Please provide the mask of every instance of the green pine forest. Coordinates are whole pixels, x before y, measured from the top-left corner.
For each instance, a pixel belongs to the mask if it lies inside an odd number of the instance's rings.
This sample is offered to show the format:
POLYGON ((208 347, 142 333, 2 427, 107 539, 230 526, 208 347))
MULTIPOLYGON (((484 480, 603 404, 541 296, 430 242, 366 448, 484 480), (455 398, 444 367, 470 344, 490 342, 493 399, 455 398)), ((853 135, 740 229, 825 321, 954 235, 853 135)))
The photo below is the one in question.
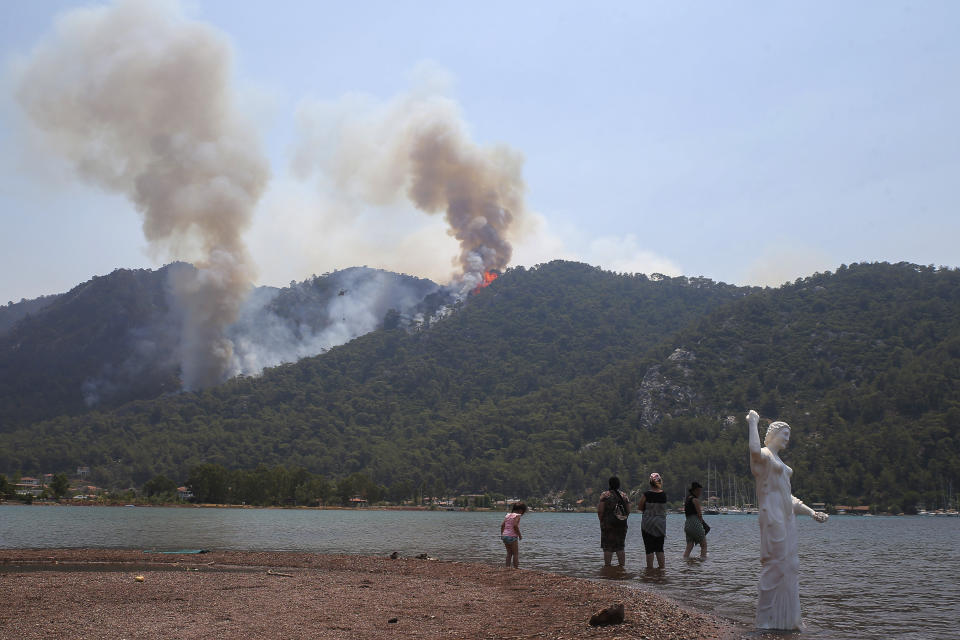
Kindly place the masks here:
POLYGON ((557 495, 588 497, 616 473, 628 487, 640 488, 651 470, 663 474, 668 494, 678 501, 691 480, 705 481, 708 463, 725 485, 735 484, 752 503, 744 414, 755 407, 764 420, 785 419, 794 429, 785 461, 794 468, 794 493, 807 501, 873 506, 895 512, 938 506, 947 488, 960 486, 960 270, 903 264, 853 264, 773 289, 736 287, 698 278, 614 274, 584 264, 556 261, 528 269, 515 267, 426 329, 380 329, 322 354, 196 393, 175 393, 103 410, 62 415, 0 433, 0 471, 15 473, 63 472, 88 464, 95 480, 108 487, 189 481, 203 496, 230 499, 224 492, 243 478, 282 476, 255 501, 268 504, 283 495, 334 500, 355 492, 396 502, 417 494, 492 493, 522 497, 557 495))

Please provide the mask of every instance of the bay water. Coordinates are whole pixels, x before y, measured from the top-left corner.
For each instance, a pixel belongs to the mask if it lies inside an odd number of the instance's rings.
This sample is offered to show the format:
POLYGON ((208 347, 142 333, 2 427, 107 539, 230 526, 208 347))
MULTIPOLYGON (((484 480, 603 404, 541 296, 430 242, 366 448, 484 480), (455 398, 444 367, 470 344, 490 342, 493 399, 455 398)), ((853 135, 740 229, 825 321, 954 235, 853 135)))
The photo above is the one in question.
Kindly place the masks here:
MULTIPOLYGON (((406 557, 424 553, 439 559, 499 564, 504 556, 498 529, 504 513, 431 511, 210 508, 26 506, 0 505, 0 548, 114 548, 156 550, 195 549, 277 551, 385 555, 395 551, 406 557)), ((799 518, 802 609, 807 628, 798 638, 835 639, 881 638, 960 639, 960 518, 915 516, 895 517, 833 516, 825 525, 799 518)), ((591 579, 615 579, 635 588, 639 599, 648 591, 665 595, 691 608, 718 614, 748 629, 752 627, 759 570, 759 530, 756 515, 707 516, 711 527, 708 560, 683 560, 683 515, 668 515, 665 572, 646 573, 638 517, 631 517, 627 543, 627 571, 604 572, 596 514, 528 512, 521 520, 520 566, 591 579)))

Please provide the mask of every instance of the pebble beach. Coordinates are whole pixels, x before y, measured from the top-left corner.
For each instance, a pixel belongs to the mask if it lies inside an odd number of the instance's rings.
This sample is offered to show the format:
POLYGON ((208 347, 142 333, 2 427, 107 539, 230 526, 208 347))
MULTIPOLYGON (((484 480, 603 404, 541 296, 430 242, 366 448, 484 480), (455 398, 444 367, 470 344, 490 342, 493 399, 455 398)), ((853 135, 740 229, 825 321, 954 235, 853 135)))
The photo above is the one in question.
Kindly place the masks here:
POLYGON ((743 637, 743 632, 722 619, 692 611, 654 593, 612 582, 575 578, 539 571, 427 559, 270 552, 220 551, 196 554, 162 554, 131 550, 77 549, 0 550, 0 586, 7 606, 0 610, 0 638, 252 638, 512 638, 729 639, 743 637), (625 615, 622 624, 594 627, 588 624, 591 614, 615 603, 624 603, 625 615))

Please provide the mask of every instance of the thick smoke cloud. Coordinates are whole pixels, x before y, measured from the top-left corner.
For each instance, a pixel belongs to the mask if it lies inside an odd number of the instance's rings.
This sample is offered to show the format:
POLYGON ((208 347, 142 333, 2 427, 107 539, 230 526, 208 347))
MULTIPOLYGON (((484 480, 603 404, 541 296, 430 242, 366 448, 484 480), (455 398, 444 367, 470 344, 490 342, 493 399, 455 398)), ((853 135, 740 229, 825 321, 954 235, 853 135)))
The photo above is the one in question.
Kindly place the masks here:
POLYGON ((175 2, 121 1, 112 6, 72 11, 59 18, 53 33, 16 67, 18 100, 43 135, 43 140, 65 156, 84 180, 129 197, 143 217, 143 232, 153 251, 166 258, 192 261, 200 270, 181 273, 172 284, 183 322, 180 359, 184 388, 193 389, 216 383, 233 373, 233 345, 226 334, 251 286, 255 273, 241 235, 250 223, 253 210, 269 179, 269 169, 252 129, 238 113, 231 83, 232 51, 225 38, 209 27, 186 19, 175 2))
POLYGON ((334 103, 315 102, 303 104, 297 113, 301 134, 294 165, 301 177, 319 174, 323 187, 360 206, 393 204, 404 197, 419 209, 430 214, 444 212, 450 233, 460 244, 457 279, 465 292, 479 284, 485 271, 503 269, 510 261, 512 250, 509 240, 512 227, 524 213, 524 183, 522 177, 523 156, 505 146, 481 147, 471 139, 456 103, 447 98, 415 91, 382 105, 355 95, 334 103))
POLYGON ((256 288, 245 303, 238 320, 228 331, 236 347, 237 371, 247 375, 257 375, 265 368, 319 354, 383 326, 385 316, 391 311, 398 313, 405 319, 411 318, 427 295, 437 291, 438 286, 430 281, 367 268, 351 268, 292 285, 284 290, 256 288))

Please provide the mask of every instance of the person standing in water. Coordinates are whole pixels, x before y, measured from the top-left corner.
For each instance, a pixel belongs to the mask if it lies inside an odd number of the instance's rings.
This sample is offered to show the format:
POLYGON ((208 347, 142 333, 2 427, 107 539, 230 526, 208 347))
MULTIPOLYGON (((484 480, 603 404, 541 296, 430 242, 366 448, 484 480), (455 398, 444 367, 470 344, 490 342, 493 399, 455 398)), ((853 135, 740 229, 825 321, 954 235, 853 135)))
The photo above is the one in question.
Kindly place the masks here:
POLYGON ((620 488, 620 479, 615 476, 608 479, 609 489, 601 494, 597 510, 601 528, 601 546, 604 556, 604 566, 611 566, 612 556, 616 552, 619 565, 624 567, 625 561, 625 540, 628 528, 627 519, 630 511, 628 496, 620 488))
POLYGON ((799 562, 796 514, 808 515, 818 522, 826 522, 827 514, 813 510, 791 494, 791 479, 793 470, 781 460, 780 453, 789 443, 791 428, 787 423, 778 421, 768 425, 764 441, 765 446, 761 448, 758 431, 759 415, 751 409, 746 418, 749 428, 750 468, 755 477, 759 508, 759 520, 761 539, 761 569, 758 586, 759 594, 756 621, 757 627, 762 629, 795 630, 803 628, 799 595, 799 562))
POLYGON ((705 523, 702 516, 702 509, 699 498, 701 494, 702 486, 697 482, 693 482, 690 488, 684 505, 684 509, 686 518, 684 526, 684 530, 687 543, 683 558, 688 558, 694 546, 699 544, 701 548, 700 557, 704 560, 707 556, 707 547, 705 523))
POLYGON ((660 570, 664 569, 664 544, 666 529, 666 496, 662 488, 662 479, 659 473, 650 473, 649 479, 650 489, 644 492, 638 502, 638 508, 643 514, 641 525, 641 529, 646 555, 646 568, 649 570, 653 569, 653 559, 655 555, 660 570))
POLYGON ((517 502, 512 505, 511 512, 506 515, 500 527, 501 538, 506 548, 506 555, 505 566, 510 567, 512 562, 513 568, 518 568, 519 559, 519 542, 522 538, 518 522, 527 509, 525 503, 521 502, 517 502))

